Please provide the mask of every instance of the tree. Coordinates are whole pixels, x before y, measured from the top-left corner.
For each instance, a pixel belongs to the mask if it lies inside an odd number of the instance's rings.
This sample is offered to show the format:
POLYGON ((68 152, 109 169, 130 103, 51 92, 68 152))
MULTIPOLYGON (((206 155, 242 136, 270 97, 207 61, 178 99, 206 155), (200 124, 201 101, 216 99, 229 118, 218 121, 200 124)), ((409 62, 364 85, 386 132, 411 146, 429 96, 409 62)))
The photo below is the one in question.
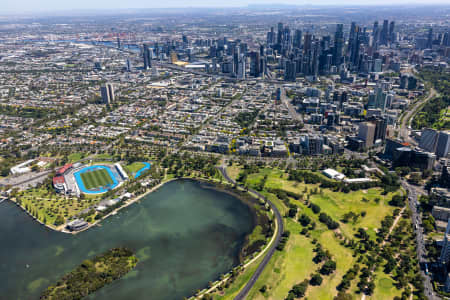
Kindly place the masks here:
POLYGON ((61 225, 65 223, 65 221, 64 217, 63 217, 60 215, 58 215, 55 220, 54 225, 57 226, 61 225))
POLYGON ((310 284, 314 286, 318 286, 321 285, 321 284, 323 280, 321 276, 319 276, 321 275, 317 273, 313 275, 310 280, 310 284))
POLYGON ((5 177, 9 175, 10 169, 7 167, 3 167, 0 171, 0 176, 5 177))
POLYGON ((307 226, 311 221, 310 217, 304 214, 302 214, 298 220, 302 226, 307 226))
POLYGON ((296 216, 297 212, 297 207, 291 207, 288 212, 288 216, 291 218, 294 218, 296 216))
POLYGON ((424 219, 422 224, 426 233, 434 231, 434 220, 430 219, 432 218, 426 218, 428 219, 424 219))
POLYGON ((339 223, 338 223, 331 218, 330 216, 325 213, 321 212, 319 216, 319 221, 327 225, 328 229, 333 230, 339 227, 339 223))
POLYGON ((351 294, 348 294, 344 292, 340 291, 337 296, 334 297, 333 300, 352 300, 353 298, 351 294))
POLYGON ((394 195, 389 203, 391 206, 402 207, 406 204, 405 203, 406 198, 407 197, 396 194, 397 195, 394 195))
POLYGON ((336 270, 336 264, 333 260, 330 260, 326 261, 320 270, 320 273, 324 275, 328 275, 332 273, 336 270))
POLYGON ((302 283, 294 285, 290 292, 291 293, 296 297, 299 298, 304 296, 306 292, 308 285, 308 281, 305 279, 302 283))
POLYGON ((313 212, 313 213, 317 214, 320 213, 321 209, 319 206, 313 203, 310 204, 312 205, 310 205, 313 212))
POLYGON ((421 177, 420 173, 415 172, 411 174, 408 180, 408 182, 414 185, 419 185, 420 182, 422 178, 421 177))
POLYGON ((370 238, 366 231, 366 230, 362 229, 364 228, 359 228, 357 233, 356 236, 362 240, 366 240, 366 242, 370 238))
POLYGON ((365 292, 365 294, 370 295, 372 295, 375 288, 375 283, 372 281, 370 281, 367 285, 365 292))
POLYGON ((384 267, 384 272, 387 274, 391 273, 393 269, 394 269, 396 265, 396 261, 390 256, 387 260, 387 262, 384 267))

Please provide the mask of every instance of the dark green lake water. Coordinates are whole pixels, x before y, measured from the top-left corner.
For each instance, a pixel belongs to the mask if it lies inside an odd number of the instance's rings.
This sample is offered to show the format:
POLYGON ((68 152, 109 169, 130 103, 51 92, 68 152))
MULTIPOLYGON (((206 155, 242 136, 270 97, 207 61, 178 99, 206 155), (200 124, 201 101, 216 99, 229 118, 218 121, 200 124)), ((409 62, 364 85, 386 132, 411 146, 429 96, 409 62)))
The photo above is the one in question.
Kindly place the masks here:
POLYGON ((78 265, 85 259, 96 255, 116 246, 126 246, 135 250, 139 259, 137 267, 123 278, 100 290, 89 298, 94 299, 182 299, 191 295, 198 289, 206 287, 207 283, 214 280, 238 263, 238 256, 246 235, 252 231, 254 224, 251 210, 238 199, 226 193, 205 187, 203 183, 187 180, 179 180, 168 183, 158 190, 101 223, 101 227, 94 227, 85 232, 73 236, 48 230, 34 221, 12 203, 4 201, 0 206, 0 299, 38 299, 42 290, 78 265))

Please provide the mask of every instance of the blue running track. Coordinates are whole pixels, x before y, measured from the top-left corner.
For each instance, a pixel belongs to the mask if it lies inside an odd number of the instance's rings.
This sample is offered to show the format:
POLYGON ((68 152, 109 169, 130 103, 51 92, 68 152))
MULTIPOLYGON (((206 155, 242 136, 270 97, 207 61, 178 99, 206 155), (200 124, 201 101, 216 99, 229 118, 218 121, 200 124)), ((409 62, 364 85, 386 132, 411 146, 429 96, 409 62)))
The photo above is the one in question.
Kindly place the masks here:
POLYGON ((113 173, 109 167, 97 165, 86 167, 85 167, 78 171, 74 173, 74 176, 78 186, 81 192, 88 194, 98 194, 106 192, 116 187, 119 183, 116 177, 113 173), (104 169, 106 170, 113 181, 113 184, 110 184, 106 186, 97 188, 92 190, 87 189, 84 185, 83 181, 81 178, 81 174, 91 171, 97 170, 99 169, 104 169))

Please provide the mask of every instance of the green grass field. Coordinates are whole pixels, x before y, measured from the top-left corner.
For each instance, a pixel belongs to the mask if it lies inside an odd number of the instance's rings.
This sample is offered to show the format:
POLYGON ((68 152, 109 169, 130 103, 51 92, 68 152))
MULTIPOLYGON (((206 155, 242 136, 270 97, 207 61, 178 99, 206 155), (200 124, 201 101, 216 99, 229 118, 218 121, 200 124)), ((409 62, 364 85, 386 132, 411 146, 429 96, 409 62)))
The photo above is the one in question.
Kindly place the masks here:
POLYGON ((87 172, 81 174, 81 178, 83 182, 85 187, 88 189, 94 189, 108 185, 113 183, 113 181, 108 172, 104 169, 100 169, 96 170, 87 172))
POLYGON ((79 213, 86 208, 95 204, 98 200, 91 197, 86 197, 85 199, 77 198, 65 197, 55 193, 53 190, 48 190, 43 187, 41 187, 19 192, 17 196, 21 203, 29 212, 33 214, 41 221, 50 225, 54 223, 56 218, 58 215, 62 216, 66 219, 71 217, 79 213))
MULTIPOLYGON (((345 247, 340 244, 339 239, 318 220, 318 216, 302 201, 291 199, 290 202, 298 207, 300 214, 306 214, 316 222, 316 228, 309 231, 311 236, 308 238, 300 234, 302 227, 295 219, 284 218, 285 228, 292 233, 283 252, 277 251, 249 294, 247 299, 260 300, 273 300, 284 299, 293 285, 306 279, 321 267, 312 261, 314 245, 310 242, 314 237, 325 249, 330 252, 337 265, 336 271, 329 276, 323 276, 323 283, 319 286, 309 286, 306 295, 307 299, 330 300, 338 293, 336 288, 340 283, 345 272, 356 263, 357 258, 353 257, 351 249, 345 247), (268 286, 266 292, 262 293, 258 290, 264 285, 268 286)), ((370 236, 374 238, 377 230, 381 225, 381 220, 387 215, 391 215, 395 208, 388 205, 389 201, 395 193, 382 194, 382 189, 376 188, 345 193, 335 192, 328 189, 320 189, 321 193, 309 194, 315 188, 319 188, 319 184, 308 184, 288 180, 288 174, 282 170, 274 168, 263 168, 257 173, 248 175, 246 183, 251 187, 255 187, 267 175, 267 180, 264 188, 277 188, 303 195, 310 194, 310 201, 320 206, 322 210, 340 223, 339 231, 347 238, 353 238, 359 227, 365 228, 370 236), (344 213, 353 212, 357 214, 364 212, 364 217, 359 217, 355 222, 341 223, 344 213)), ((375 293, 366 299, 391 299, 395 296, 400 295, 402 291, 396 291, 392 280, 380 270, 378 269, 375 293)), ((263 190, 262 194, 268 197, 278 208, 283 216, 288 210, 284 203, 273 194, 263 190)), ((349 292, 355 300, 360 299, 362 294, 357 293, 356 281, 355 279, 349 292)), ((226 168, 234 177, 238 176, 240 167, 236 166, 226 168)), ((225 296, 224 299, 232 299, 225 296)))
POLYGON ((126 169, 132 174, 134 174, 144 167, 146 165, 141 162, 135 162, 131 164, 126 166, 126 169))
POLYGON ((93 157, 96 159, 111 159, 113 158, 112 155, 111 155, 107 153, 100 153, 102 154, 98 154, 93 157))
POLYGON ((71 162, 75 162, 81 160, 83 157, 83 153, 79 152, 77 152, 70 154, 68 157, 69 161, 71 162))

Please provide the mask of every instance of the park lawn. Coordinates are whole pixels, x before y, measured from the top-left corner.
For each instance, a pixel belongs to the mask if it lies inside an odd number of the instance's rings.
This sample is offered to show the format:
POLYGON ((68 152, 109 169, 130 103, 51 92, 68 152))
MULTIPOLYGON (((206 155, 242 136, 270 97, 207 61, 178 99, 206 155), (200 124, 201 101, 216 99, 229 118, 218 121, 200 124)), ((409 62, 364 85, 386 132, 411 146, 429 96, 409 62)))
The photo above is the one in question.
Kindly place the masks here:
POLYGON ((383 268, 379 268, 376 272, 376 278, 374 294, 369 297, 366 297, 366 299, 375 300, 379 300, 392 299, 396 296, 401 296, 402 290, 398 290, 394 285, 394 280, 391 279, 389 275, 387 275, 383 272, 383 268))
MULTIPOLYGON (((383 273, 384 265, 383 263, 376 271, 375 288, 373 295, 368 299, 373 300, 385 299, 389 297, 391 299, 396 296, 401 296, 401 294, 404 290, 403 288, 399 289, 395 286, 394 287, 395 281, 393 278, 397 275, 397 271, 395 268, 391 274, 387 274, 383 273)), ((394 230, 401 229, 401 234, 404 239, 403 243, 407 247, 401 248, 393 247, 394 253, 403 254, 409 257, 413 257, 417 264, 417 258, 415 257, 416 251, 414 245, 415 235, 412 229, 412 223, 410 217, 402 217, 394 230)), ((415 276, 419 269, 419 265, 416 265, 416 268, 412 268, 407 275, 412 277, 415 276)), ((393 244, 387 243, 387 248, 393 244)), ((412 286, 410 281, 410 285, 413 290, 415 289, 412 286)))
POLYGON ((105 186, 113 183, 113 181, 108 172, 104 169, 97 169, 99 170, 89 171, 81 174, 81 179, 83 180, 84 186, 88 189, 93 189, 105 186))
POLYGON ((259 192, 263 195, 277 207, 281 215, 283 216, 287 213, 288 209, 287 208, 280 199, 277 198, 274 194, 266 192, 267 191, 261 191, 263 192, 259 192))
POLYGON ((68 156, 68 160, 71 162, 76 162, 82 159, 84 155, 84 154, 80 152, 77 152, 73 153, 68 156))
POLYGON ((439 115, 439 119, 434 123, 432 127, 436 129, 447 129, 450 121, 450 117, 448 115, 449 111, 449 107, 448 107, 441 110, 439 115))
POLYGON ((235 164, 231 165, 233 166, 228 166, 226 169, 227 173, 231 179, 235 180, 237 179, 239 174, 241 170, 241 168, 235 164))
POLYGON ((264 234, 262 232, 262 227, 259 225, 257 225, 252 232, 248 237, 248 244, 250 244, 256 241, 261 240, 266 240, 266 238, 264 234))
POLYGON ((146 165, 141 162, 135 162, 131 164, 126 166, 126 168, 131 174, 135 174, 137 172, 141 169, 145 167, 145 166, 146 165))
POLYGON ((289 239, 283 251, 276 251, 274 255, 249 294, 248 299, 271 299, 276 300, 285 298, 292 286, 302 281, 319 267, 312 261, 314 254, 313 250, 314 246, 308 238, 298 233, 302 228, 302 226, 290 219, 285 219, 286 229, 291 232, 289 239), (267 285, 267 290, 263 295, 259 290, 263 285, 267 285))
POLYGON ((318 220, 318 215, 313 213, 311 209, 300 202, 292 200, 291 202, 295 203, 300 207, 299 215, 304 213, 316 222, 316 228, 310 232, 311 236, 311 239, 316 238, 321 245, 332 254, 332 258, 336 263, 336 271, 332 274, 328 276, 322 276, 323 280, 322 284, 319 287, 309 286, 306 295, 309 299, 332 299, 337 293, 336 287, 338 286, 341 281, 343 276, 347 271, 356 261, 351 250, 341 245, 337 237, 335 237, 334 231, 328 230, 327 227, 318 220))
POLYGON ((246 182, 247 184, 255 186, 256 185, 267 175, 268 177, 266 183, 266 187, 275 188, 280 188, 282 187, 278 184, 278 180, 280 177, 285 175, 284 172, 278 169, 264 168, 260 169, 258 173, 253 173, 248 175, 246 182))
MULTIPOLYGON (((395 208, 387 204, 395 193, 390 193, 386 195, 382 195, 382 188, 374 188, 366 190, 355 191, 347 193, 338 192, 334 192, 328 189, 320 189, 318 184, 308 184, 287 180, 288 174, 281 170, 265 168, 258 173, 250 174, 247 179, 247 183, 251 186, 256 186, 267 174, 266 188, 272 188, 281 189, 303 195, 305 190, 311 191, 313 189, 317 188, 321 190, 322 194, 310 195, 310 201, 318 205, 336 221, 341 221, 343 215, 349 212, 353 212, 359 214, 364 211, 367 214, 363 217, 359 217, 355 224, 350 223, 346 224, 341 222, 341 231, 348 237, 352 237, 355 232, 361 227, 366 229, 371 237, 375 237, 375 229, 380 227, 382 219, 387 215, 391 214, 395 208), (380 199, 379 203, 375 202, 376 197, 380 199), (361 201, 365 197, 369 202, 361 201)), ((300 202, 295 201, 296 205, 300 202)))
MULTIPOLYGON (((319 286, 309 286, 306 295, 309 299, 332 299, 337 293, 336 288, 341 281, 343 276, 356 260, 352 255, 352 251, 340 245, 339 240, 334 236, 334 232, 329 230, 322 224, 316 220, 317 226, 315 230, 310 231, 312 237, 308 238, 299 233, 303 227, 291 219, 285 219, 286 227, 291 233, 289 240, 284 251, 276 253, 249 294, 249 299, 284 299, 287 295, 292 286, 308 278, 320 268, 320 264, 316 265, 312 260, 315 254, 313 253, 314 246, 311 242, 312 238, 317 238, 324 248, 329 250, 338 267, 335 272, 328 276, 323 276, 323 283, 319 286), (267 287, 267 292, 263 295, 259 290, 265 283, 267 287)), ((317 220, 317 216, 312 213, 309 208, 304 208, 302 211, 317 220)))
MULTIPOLYGON (((318 221, 318 216, 300 200, 290 199, 290 202, 295 204, 300 208, 297 217, 303 212, 311 217, 316 223, 316 228, 308 233, 312 236, 306 237, 299 233, 303 227, 293 219, 284 218, 285 227, 291 234, 284 250, 276 252, 250 293, 248 299, 284 299, 293 285, 302 281, 318 270, 320 266, 315 264, 311 259, 314 257, 312 239, 316 238, 321 245, 330 252, 337 266, 336 272, 328 276, 323 276, 323 283, 319 286, 309 286, 306 295, 307 299, 332 299, 337 293, 336 288, 341 281, 343 276, 356 261, 351 250, 341 245, 334 232, 327 229, 325 225, 318 221), (266 283, 267 290, 263 295, 259 290, 266 283)), ((284 216, 288 210, 284 203, 273 194, 268 193, 266 189, 281 189, 303 195, 304 200, 310 193, 310 201, 320 206, 321 210, 340 223, 339 231, 349 238, 352 238, 359 227, 365 228, 371 237, 375 239, 376 229, 380 227, 382 219, 388 215, 392 215, 393 209, 388 203, 394 194, 382 195, 382 188, 376 188, 346 193, 334 192, 328 189, 320 189, 318 184, 307 184, 288 180, 288 174, 278 169, 263 168, 260 172, 248 175, 246 183, 249 187, 256 187, 267 176, 265 188, 261 193, 274 203, 284 216), (341 221, 345 213, 352 212, 359 214, 364 211, 365 217, 359 216, 355 224, 351 221, 346 224, 341 221), (318 189, 318 194, 311 194, 312 189, 318 189), (364 197, 368 201, 361 201, 364 197), (380 198, 377 203, 375 198, 380 198)), ((381 272, 377 279, 376 286, 381 285, 372 297, 366 299, 391 299, 402 292, 392 288, 392 280, 381 272)), ((354 299, 360 299, 361 295, 356 293, 357 289, 355 278, 349 291, 353 294, 354 299)), ((235 177, 239 172, 239 168, 234 167, 235 177)))
POLYGON ((31 189, 21 192, 19 192, 17 198, 21 200, 21 205, 28 208, 27 210, 41 221, 51 225, 55 222, 56 216, 61 215, 66 219, 81 212, 84 209, 92 205, 96 202, 94 199, 66 198, 53 192, 54 191, 48 192, 44 187, 39 189, 31 189))
POLYGON ((110 154, 106 153, 100 153, 102 154, 98 154, 94 156, 97 159, 111 159, 113 158, 110 154))
MULTIPOLYGON (((247 182, 251 185, 255 185, 259 183, 264 177, 266 174, 268 177, 265 186, 266 188, 277 189, 282 189, 298 193, 303 193, 305 187, 311 189, 319 186, 319 184, 307 184, 300 182, 290 181, 288 180, 289 174, 279 169, 265 168, 260 170, 260 172, 248 175, 247 182)), ((314 172, 321 176, 323 175, 319 172, 314 172)))
POLYGON ((342 233, 348 237, 352 237, 359 227, 367 229, 370 236, 375 237, 375 229, 380 227, 382 219, 386 216, 391 214, 395 208, 388 205, 388 203, 392 197, 393 194, 381 195, 382 190, 378 188, 373 188, 365 191, 358 191, 347 193, 336 193, 326 189, 323 189, 323 195, 318 194, 314 195, 311 195, 310 201, 318 205, 329 215, 336 221, 341 221, 345 213, 353 212, 357 214, 366 213, 364 217, 360 216, 357 221, 353 224, 352 221, 346 224, 341 222, 341 226, 340 226, 342 233), (375 202, 374 198, 380 198, 379 204, 375 202), (364 197, 370 201, 367 202, 361 201, 364 197))
MULTIPOLYGON (((322 210, 332 217, 335 221, 340 221, 339 231, 348 237, 352 238, 359 227, 366 228, 370 236, 375 239, 376 229, 380 227, 382 219, 387 215, 391 215, 394 209, 388 203, 394 194, 382 195, 382 188, 376 188, 346 193, 334 192, 328 189, 320 189, 318 184, 305 184, 301 182, 287 181, 288 174, 280 170, 274 170, 266 168, 257 173, 249 175, 247 179, 248 186, 256 186, 267 175, 266 188, 275 188, 290 191, 302 195, 306 189, 309 194, 312 189, 319 188, 321 193, 310 195, 310 201, 320 206, 322 210), (363 211, 367 213, 364 217, 360 216, 355 223, 350 222, 346 224, 341 222, 343 215, 351 211, 359 215, 363 211), (364 197, 369 201, 361 201, 364 197), (379 202, 374 201, 379 197, 379 202)), ((316 223, 316 229, 310 232, 310 239, 315 238, 321 243, 324 248, 330 251, 337 265, 337 271, 329 276, 323 276, 323 282, 319 287, 309 286, 306 296, 310 299, 332 299, 337 293, 336 288, 341 281, 343 276, 356 261, 351 250, 341 245, 335 236, 333 231, 328 230, 325 225, 318 222, 318 215, 314 214, 303 202, 291 199, 291 203, 295 204, 300 208, 299 214, 304 213, 311 217, 316 223)), ((251 299, 282 299, 286 297, 288 292, 293 285, 310 276, 304 276, 306 270, 308 275, 314 272, 317 268, 296 268, 294 274, 296 282, 289 282, 290 272, 285 266, 277 268, 278 260, 288 259, 291 254, 277 254, 274 258, 273 266, 267 268, 251 293, 251 299), (268 286, 268 290, 263 296, 258 290, 266 282, 276 282, 278 286, 272 290, 268 286), (278 273, 279 282, 275 276, 276 270, 278 273), (265 274, 270 272, 272 276, 265 274)), ((279 209, 283 216, 287 210, 283 202, 270 193, 263 192, 279 209)), ((314 265, 310 257, 305 258, 300 254, 294 254, 292 259, 294 264, 299 260, 303 263, 307 261, 314 265)), ((298 236, 298 232, 303 228, 299 225, 299 230, 291 231, 291 236, 286 248, 288 252, 295 252, 289 250, 289 246, 298 236)), ((386 293, 380 292, 384 299, 392 298, 399 293, 388 288, 386 293)), ((289 223, 297 224, 291 219, 284 219, 288 229, 293 227, 289 223)), ((351 288, 357 300, 361 296, 356 293, 356 288, 351 288)))
POLYGON ((223 293, 219 292, 214 293, 214 299, 217 300, 232 300, 245 285, 249 280, 256 270, 258 266, 261 262, 263 258, 264 257, 260 257, 254 262, 237 277, 233 283, 231 283, 229 287, 225 289, 223 293))
POLYGON ((162 181, 162 182, 166 182, 170 180, 175 179, 175 174, 165 174, 165 176, 163 180, 162 181))
MULTIPOLYGON (((342 246, 334 235, 333 231, 328 230, 321 232, 319 229, 319 234, 318 240, 324 248, 330 251, 332 258, 336 263, 336 270, 333 274, 326 276, 322 274, 323 281, 320 286, 309 286, 306 295, 309 299, 318 299, 322 300, 333 299, 337 294, 336 288, 342 280, 343 276, 356 260, 352 255, 353 254, 351 250, 342 246)), ((316 232, 311 235, 314 236, 316 232)))
POLYGON ((103 160, 99 160, 91 161, 92 162, 88 165, 92 166, 95 165, 102 165, 109 166, 113 163, 112 162, 105 159, 106 160, 101 161, 103 160))

